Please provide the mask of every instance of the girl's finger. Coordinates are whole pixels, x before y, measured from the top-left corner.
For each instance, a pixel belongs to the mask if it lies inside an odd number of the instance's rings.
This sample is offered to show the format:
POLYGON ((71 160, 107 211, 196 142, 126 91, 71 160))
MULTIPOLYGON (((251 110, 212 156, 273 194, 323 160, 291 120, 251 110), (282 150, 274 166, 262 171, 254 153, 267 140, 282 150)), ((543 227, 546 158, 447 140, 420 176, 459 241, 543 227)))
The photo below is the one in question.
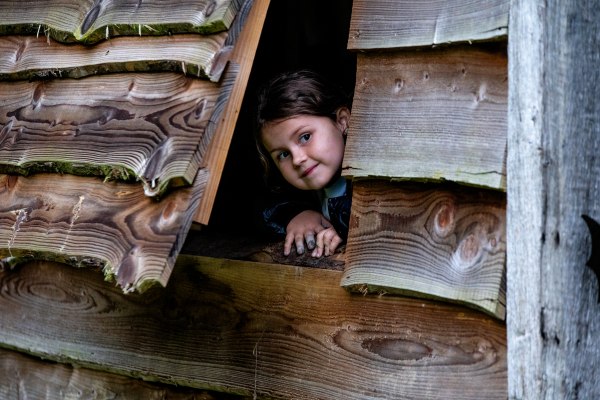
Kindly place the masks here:
POLYGON ((306 243, 309 250, 313 250, 314 249, 316 244, 315 239, 314 233, 310 232, 307 232, 305 236, 306 243))
POLYGON ((304 237, 300 234, 295 236, 295 242, 297 253, 298 254, 300 255, 304 253, 304 237))

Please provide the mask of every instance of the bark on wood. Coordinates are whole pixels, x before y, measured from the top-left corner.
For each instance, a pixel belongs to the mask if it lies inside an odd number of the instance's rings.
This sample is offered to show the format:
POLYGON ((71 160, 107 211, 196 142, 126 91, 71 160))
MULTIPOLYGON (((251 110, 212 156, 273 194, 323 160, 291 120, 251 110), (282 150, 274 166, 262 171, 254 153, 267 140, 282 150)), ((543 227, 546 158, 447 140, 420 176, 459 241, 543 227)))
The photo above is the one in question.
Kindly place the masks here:
POLYGON ((505 171, 507 116, 507 62, 505 49, 494 46, 477 48, 459 47, 443 50, 359 54, 355 92, 349 133, 343 165, 345 175, 356 177, 380 176, 424 180, 448 180, 497 189, 505 189, 505 171))
POLYGON ((225 162, 244 96, 265 19, 270 2, 270 0, 255 0, 244 4, 244 8, 240 11, 240 15, 248 15, 247 20, 241 32, 231 55, 230 63, 238 69, 237 78, 233 86, 217 130, 207 152, 208 156, 204 165, 210 172, 209 180, 203 197, 194 220, 207 226, 216 196, 225 162))
POLYGON ((505 327, 483 314, 459 307, 401 298, 352 296, 339 286, 341 272, 245 262, 234 262, 204 258, 180 257, 168 288, 152 290, 144 295, 125 296, 83 270, 47 263, 26 264, 18 271, 0 273, 0 323, 0 343, 44 357, 185 386, 214 389, 265 398, 302 399, 506 399, 505 327))
POLYGON ((346 251, 346 264, 342 285, 354 290, 404 294, 447 299, 465 304, 485 311, 503 320, 505 313, 505 205, 504 194, 447 186, 401 185, 379 181, 356 181, 353 186, 353 199, 350 229, 346 251))
POLYGON ((218 32, 228 29, 241 6, 242 0, 129 0, 125 1, 109 0, 87 0, 79 1, 53 0, 41 2, 34 1, 0 1, 0 34, 31 34, 50 37, 59 41, 79 41, 90 43, 118 36, 167 35, 178 33, 200 33, 205 34, 218 32))
POLYGON ((222 52, 228 33, 226 32, 206 36, 190 35, 163 36, 138 38, 134 37, 124 37, 102 42, 93 46, 61 44, 51 39, 31 36, 10 36, 0 37, 0 80, 18 80, 44 78, 77 78, 104 73, 127 72, 166 71, 181 72, 193 77, 207 78, 214 82, 219 80, 220 76, 213 73, 214 64, 217 60, 216 55, 222 52))
POLYGON ((68 399, 117 399, 140 400, 166 399, 181 400, 230 400, 241 399, 241 397, 204 391, 145 382, 140 380, 79 367, 43 361, 17 352, 0 349, 0 375, 2 379, 0 386, 0 398, 8 400, 13 399, 35 399, 39 400, 68 399))
POLYGON ((600 347, 597 342, 600 325, 599 284, 592 270, 586 266, 593 244, 582 214, 600 221, 600 52, 600 1, 554 1, 548 2, 515 0, 511 5, 509 52, 508 209, 508 260, 507 264, 508 282, 509 399, 600 399, 600 347))
POLYGON ((452 42, 469 42, 479 40, 488 40, 506 36, 508 24, 509 0, 490 0, 478 1, 475 7, 473 2, 465 0, 455 0, 447 1, 427 0, 418 2, 403 0, 354 0, 348 43, 348 48, 356 50, 423 46, 427 46, 452 42))
POLYGON ((230 92, 235 76, 234 69, 220 84, 188 78, 178 74, 167 73, 147 74, 120 74, 92 77, 80 80, 59 80, 36 82, 0 82, 0 90, 3 94, 3 106, 0 115, 0 171, 24 174, 39 171, 54 171, 86 175, 102 175, 110 179, 140 179, 147 196, 160 195, 171 185, 191 184, 204 156, 202 142, 210 140, 214 127, 209 126, 211 117, 217 122, 230 92))
POLYGON ((193 218, 207 180, 207 170, 200 170, 192 187, 176 190, 166 196, 159 203, 145 196, 140 185, 113 182, 103 183, 100 179, 54 174, 39 174, 29 178, 11 175, 0 175, 0 250, 1 264, 6 267, 31 259, 45 259, 56 260, 78 266, 92 266, 101 267, 109 278, 113 276, 124 291, 142 291, 155 284, 166 285, 193 218))

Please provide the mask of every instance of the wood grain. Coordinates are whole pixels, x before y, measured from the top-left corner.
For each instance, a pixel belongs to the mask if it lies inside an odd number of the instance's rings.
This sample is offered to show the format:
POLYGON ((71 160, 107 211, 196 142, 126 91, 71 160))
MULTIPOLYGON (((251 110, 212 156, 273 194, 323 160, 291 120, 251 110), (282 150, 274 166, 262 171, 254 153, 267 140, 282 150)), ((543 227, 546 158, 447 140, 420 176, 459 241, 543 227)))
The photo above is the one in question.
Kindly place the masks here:
POLYGON ((155 284, 166 285, 189 228, 206 183, 207 173, 204 169, 199 171, 193 186, 171 192, 158 202, 146 196, 139 185, 113 182, 103 182, 99 179, 57 174, 39 174, 29 178, 11 175, 0 175, 0 256, 2 265, 9 266, 30 259, 45 259, 56 260, 78 266, 101 267, 108 278, 114 278, 124 292, 141 291, 155 284))
POLYGON ((519 0, 511 3, 509 61, 508 198, 508 254, 507 273, 508 283, 509 395, 509 399, 600 399, 600 348, 599 344, 600 316, 598 269, 599 237, 590 235, 582 214, 600 222, 600 83, 599 54, 595 49, 600 48, 600 1, 581 2, 570 0, 548 3, 541 12, 539 3, 519 0), (597 263, 588 262, 594 254, 597 263))
POLYGON ((404 0, 354 0, 353 4, 348 43, 348 49, 358 50, 426 46, 449 43, 495 39, 501 37, 505 39, 508 29, 509 0, 485 0, 475 3, 465 0, 452 0, 448 1, 426 0, 417 2, 404 0))
POLYGON ((387 296, 354 296, 339 287, 340 272, 305 268, 181 256, 167 289, 157 288, 142 295, 125 295, 87 271, 48 263, 30 263, 13 272, 0 272, 0 343, 47 358, 178 385, 232 392, 257 398, 300 399, 506 399, 505 327, 485 315, 460 307, 387 296))
POLYGON ((8 36, 0 37, 0 80, 19 80, 44 78, 77 78, 104 73, 126 72, 169 71, 183 73, 193 77, 207 78, 214 82, 218 81, 221 76, 214 73, 213 68, 219 54, 223 49, 228 32, 202 36, 189 34, 168 36, 142 37, 123 37, 101 42, 93 46, 76 44, 66 45, 44 37, 26 36, 8 36))
POLYGON ((197 154, 211 117, 216 119, 215 110, 222 108, 217 101, 226 101, 235 75, 227 76, 220 84, 188 78, 176 73, 158 73, 154 74, 117 74, 91 77, 79 80, 67 79, 32 82, 0 82, 0 92, 4 93, 0 117, 0 171, 25 174, 40 171, 53 171, 87 175, 102 175, 109 179, 140 180, 148 197, 159 195, 171 185, 191 184, 205 154, 197 154))
POLYGON ((504 279, 506 256, 506 203, 504 194, 449 186, 392 184, 388 182, 359 180, 354 183, 351 221, 346 252, 346 265, 341 285, 355 290, 407 294, 419 296, 443 298, 481 309, 500 319, 505 318, 505 283, 504 279))
POLYGON ((211 212, 213 207, 229 148, 235 128, 250 74, 269 5, 271 0, 256 0, 245 3, 240 15, 247 15, 247 21, 244 25, 231 55, 230 62, 238 71, 236 80, 231 90, 229 99, 218 123, 218 127, 207 153, 208 155, 203 165, 210 171, 210 177, 203 197, 194 220, 201 224, 207 225, 209 221, 211 212))
POLYGON ((505 190, 506 186, 507 78, 507 61, 505 48, 493 46, 489 48, 455 46, 450 49, 421 51, 400 51, 385 53, 358 54, 357 75, 349 134, 343 163, 344 175, 356 177, 380 176, 422 180, 451 180, 473 185, 505 190))
POLYGON ((119 36, 141 35, 168 35, 178 33, 201 33, 206 34, 226 30, 231 24, 241 6, 242 0, 131 0, 124 1, 112 0, 94 0, 72 1, 64 0, 34 1, 9 1, 0 1, 0 34, 34 34, 38 36, 47 36, 59 41, 79 41, 90 43, 119 36))
POLYGON ((0 374, 3 378, 0 384, 0 399, 15 399, 104 399, 155 400, 163 399, 184 400, 233 400, 242 398, 236 396, 146 382, 141 380, 69 365, 45 361, 9 350, 0 349, 0 374))

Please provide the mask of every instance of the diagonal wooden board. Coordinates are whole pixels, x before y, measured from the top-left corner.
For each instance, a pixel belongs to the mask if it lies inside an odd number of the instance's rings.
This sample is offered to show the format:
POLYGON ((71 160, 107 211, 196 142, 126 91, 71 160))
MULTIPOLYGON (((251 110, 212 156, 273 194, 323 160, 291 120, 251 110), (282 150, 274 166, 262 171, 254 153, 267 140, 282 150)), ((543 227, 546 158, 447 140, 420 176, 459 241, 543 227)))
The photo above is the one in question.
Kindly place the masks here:
POLYGON ((242 0, 130 0, 126 1, 112 0, 85 0, 81 1, 52 0, 48 1, 0 1, 0 34, 33 34, 50 37, 60 41, 80 41, 88 43, 111 38, 116 36, 147 35, 166 35, 178 33, 214 33, 228 29, 242 4, 242 0))
POLYGON ((390 0, 354 0, 348 40, 348 48, 354 50, 380 49, 436 45, 454 42, 469 42, 479 40, 491 40, 501 37, 506 37, 508 28, 509 0, 486 0, 477 2, 475 7, 473 1, 463 0, 442 1, 434 0, 422 0, 418 2, 390 0))
POLYGON ((161 195, 173 181, 191 185, 204 154, 196 154, 219 101, 228 101, 219 95, 230 92, 236 74, 228 74, 220 84, 172 73, 155 73, 150 74, 111 74, 78 80, 70 79, 30 82, 0 82, 3 104, 0 113, 0 171, 25 174, 37 171, 53 171, 89 175, 100 175, 113 179, 136 179, 141 181, 147 196, 161 195))
POLYGON ((507 79, 507 65, 506 48, 502 45, 485 46, 455 46, 451 48, 422 50, 399 50, 387 52, 359 54, 350 128, 343 163, 344 175, 355 177, 377 176, 432 181, 448 180, 506 191, 507 79))
POLYGON ((168 287, 154 289, 142 295, 124 295, 111 285, 98 279, 90 271, 41 262, 29 263, 14 271, 0 272, 0 345, 55 361, 183 386, 206 388, 258 398, 376 400, 380 399, 461 400, 506 399, 507 387, 506 330, 503 324, 484 314, 459 306, 400 297, 352 295, 338 286, 342 272, 299 267, 184 256, 180 256, 168 287))
POLYGON ((166 285, 178 254, 183 244, 204 189, 208 173, 203 169, 199 170, 194 185, 171 192, 158 202, 144 195, 141 185, 116 182, 104 182, 96 178, 54 174, 39 174, 29 177, 10 175, 0 175, 0 256, 2 265, 11 266, 33 259, 55 260, 78 266, 101 267, 108 279, 114 278, 125 292, 142 291, 154 284, 166 285))
POLYGON ((381 180, 359 180, 354 182, 351 222, 346 250, 346 265, 341 284, 345 287, 357 291, 406 294, 423 297, 440 298, 465 304, 484 311, 500 319, 504 319, 506 312, 505 278, 506 252, 506 202, 504 193, 446 185, 425 185, 392 183, 381 180))

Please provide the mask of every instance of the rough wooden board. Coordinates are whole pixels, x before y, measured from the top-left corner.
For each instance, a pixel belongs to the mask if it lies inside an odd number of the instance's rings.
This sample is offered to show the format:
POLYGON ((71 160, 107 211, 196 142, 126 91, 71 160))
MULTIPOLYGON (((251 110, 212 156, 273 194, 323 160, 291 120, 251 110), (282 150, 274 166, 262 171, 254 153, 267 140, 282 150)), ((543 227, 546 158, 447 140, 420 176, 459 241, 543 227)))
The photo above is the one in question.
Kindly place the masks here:
POLYGON ((395 184, 383 181, 360 180, 354 182, 352 212, 346 255, 346 265, 341 285, 354 290, 409 294, 419 296, 448 299, 481 309, 500 319, 505 318, 505 283, 504 279, 506 258, 506 203, 504 194, 450 186, 395 184))
POLYGON ((140 179, 147 196, 158 196, 171 184, 191 184, 205 154, 198 154, 198 148, 208 130, 210 118, 218 118, 219 109, 224 107, 217 102, 226 102, 236 73, 228 74, 220 84, 189 78, 173 73, 150 74, 115 74, 91 77, 79 80, 68 79, 32 82, 0 82, 0 91, 3 95, 0 116, 0 171, 21 174, 37 171, 56 171, 83 175, 90 174, 102 175, 112 179, 140 179))
POLYGON ((164 289, 157 288, 142 295, 124 295, 109 284, 100 281, 88 271, 47 263, 27 264, 17 271, 0 273, 0 325, 0 343, 47 358, 180 385, 217 390, 262 398, 303 399, 506 399, 505 326, 482 314, 460 307, 396 297, 351 295, 339 286, 341 272, 246 262, 236 262, 196 257, 180 257, 169 285, 164 289))
POLYGON ((10 400, 15 399, 116 399, 139 400, 165 399, 184 400, 241 400, 241 397, 226 394, 212 393, 200 390, 163 385, 145 382, 141 380, 69 365, 45 361, 12 351, 0 349, 0 375, 3 379, 0 383, 0 399, 10 400))
POLYGON ((7 1, 0 2, 0 34, 32 34, 51 37, 60 41, 81 41, 89 43, 124 35, 165 35, 179 33, 213 33, 225 30, 231 25, 241 5, 242 0, 129 0, 125 1, 111 0, 88 0, 78 1, 59 0, 39 1, 35 0, 25 1, 7 1))
POLYGON ((192 77, 208 78, 212 81, 218 81, 221 76, 216 76, 211 72, 218 55, 223 49, 228 32, 203 36, 190 34, 184 35, 146 37, 123 37, 101 42, 93 46, 78 44, 66 45, 44 37, 26 36, 0 36, 0 80, 32 79, 53 77, 68 78, 80 78, 88 75, 132 71, 166 71, 183 72, 192 77))
POLYGON ((203 197, 194 220, 196 222, 206 225, 208 224, 231 141, 252 67, 270 0, 256 0, 244 3, 244 9, 240 11, 240 15, 247 15, 247 19, 237 40, 229 62, 238 68, 237 78, 231 90, 229 99, 223 112, 213 139, 210 144, 204 166, 210 171, 210 177, 203 197), (248 12, 246 7, 252 7, 248 12))
POLYGON ((440 1, 436 0, 423 0, 418 2, 406 0, 354 0, 347 48, 355 50, 377 49, 435 45, 453 42, 468 42, 506 37, 508 28, 509 0, 485 0, 476 2, 461 0, 440 1))
POLYGON ((598 269, 588 268, 594 265, 598 268, 600 235, 591 235, 581 215, 587 215, 600 223, 600 15, 600 1, 583 1, 567 0, 544 3, 518 0, 511 2, 509 61, 508 195, 508 254, 507 271, 509 363, 509 399, 600 399, 600 315, 598 269))
POLYGON ((117 282, 125 292, 142 291, 154 284, 166 285, 190 225, 207 180, 207 170, 199 170, 193 186, 171 192, 159 202, 145 196, 140 185, 112 182, 103 183, 101 179, 57 174, 39 174, 29 178, 11 175, 0 175, 0 250, 1 264, 8 266, 31 259, 44 259, 57 260, 79 266, 100 266, 109 277, 115 276, 117 282))
POLYGON ((444 50, 410 51, 359 54, 356 83, 350 126, 343 165, 344 175, 356 177, 378 176, 422 180, 451 180, 473 185, 505 190, 506 186, 507 78, 507 64, 506 49, 493 47, 454 47, 444 50))

